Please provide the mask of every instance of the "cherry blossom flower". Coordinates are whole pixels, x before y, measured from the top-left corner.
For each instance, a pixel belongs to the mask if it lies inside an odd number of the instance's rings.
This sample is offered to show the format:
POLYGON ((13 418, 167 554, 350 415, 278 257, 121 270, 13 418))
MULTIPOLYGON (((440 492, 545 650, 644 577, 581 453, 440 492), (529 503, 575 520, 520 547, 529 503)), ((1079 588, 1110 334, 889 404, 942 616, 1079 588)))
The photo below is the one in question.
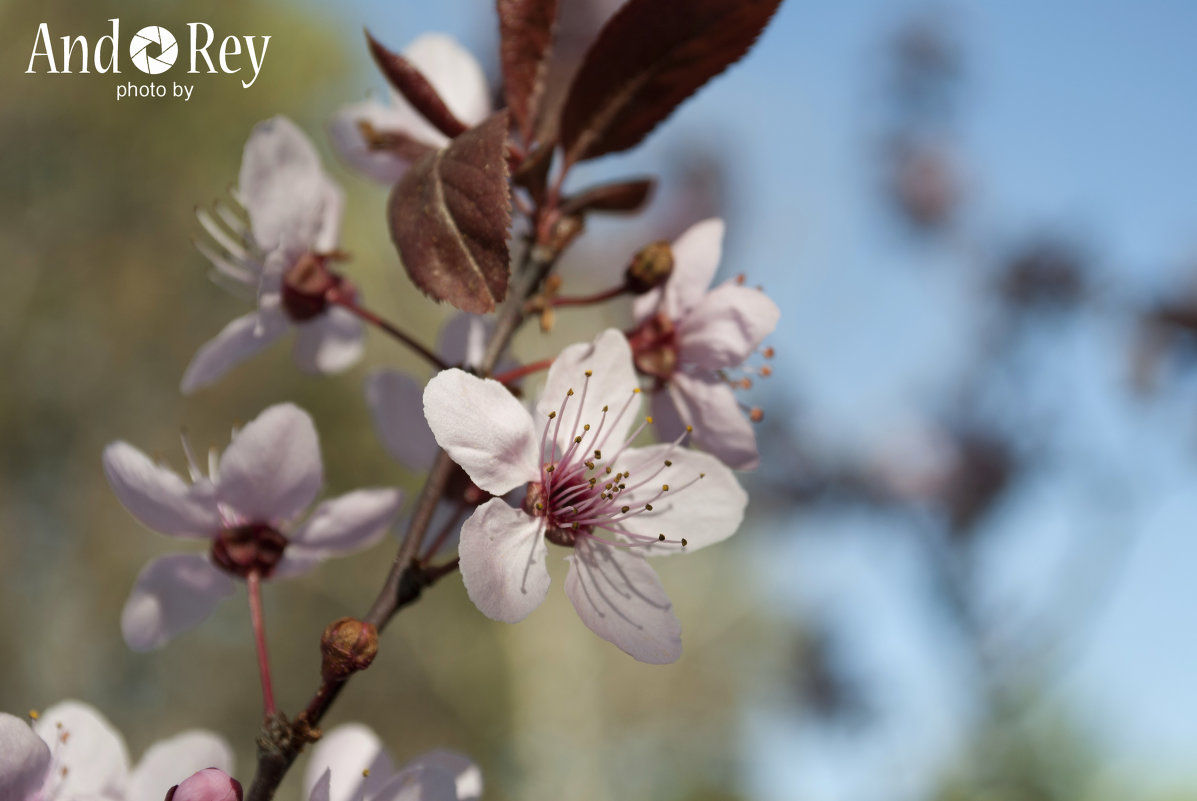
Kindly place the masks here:
POLYGON ((295 328, 294 358, 298 365, 309 372, 334 373, 348 368, 360 358, 363 348, 363 325, 348 310, 323 302, 324 292, 335 285, 348 295, 353 289, 327 267, 336 254, 344 200, 341 189, 325 174, 314 146, 293 122, 281 116, 257 124, 246 143, 235 197, 248 217, 248 228, 238 212, 218 203, 213 214, 202 210, 196 216, 218 247, 198 242, 199 249, 214 264, 216 280, 257 299, 255 310, 229 323, 217 336, 201 347, 185 371, 180 388, 186 395, 214 383, 227 371, 295 328))
POLYGON ((191 483, 123 441, 108 445, 102 458, 108 481, 120 501, 144 526, 171 537, 211 541, 209 553, 170 554, 151 561, 140 574, 122 614, 122 630, 129 647, 141 651, 158 648, 177 633, 203 622, 219 600, 233 592, 232 577, 247 578, 252 572, 264 579, 298 576, 327 558, 350 554, 379 542, 400 506, 400 491, 387 488, 361 489, 321 503, 301 525, 295 522, 314 500, 323 485, 323 469, 316 430, 309 415, 292 404, 271 406, 237 433, 219 459, 212 455, 208 476, 203 475, 188 452, 191 483))
MULTIPOLYGON (((410 160, 392 150, 372 148, 363 130, 363 123, 378 134, 399 134, 419 144, 434 148, 443 147, 449 139, 431 124, 398 93, 392 91, 389 104, 370 99, 343 107, 335 116, 331 126, 331 135, 335 146, 348 164, 376 180, 389 185, 399 180, 410 165, 410 160)), ((443 34, 430 33, 418 37, 403 52, 404 57, 427 78, 451 112, 469 127, 481 122, 493 111, 485 73, 473 56, 451 37, 443 34)))
POLYGON ((733 280, 709 289, 720 260, 724 227, 721 219, 710 219, 692 226, 673 243, 674 270, 666 285, 636 299, 634 309, 637 327, 630 336, 637 369, 656 380, 651 404, 659 434, 667 440, 680 435, 687 425, 694 427, 694 442, 736 470, 754 469, 759 461, 754 430, 733 390, 751 383, 750 377, 734 375, 774 329, 781 313, 776 305, 760 290, 742 286, 733 280))
POLYGON ((619 331, 607 330, 592 343, 569 346, 553 361, 535 419, 502 384, 455 369, 443 371, 429 382, 424 395, 424 412, 437 441, 481 488, 497 496, 526 485, 526 497, 518 509, 497 497, 480 506, 461 528, 460 567, 469 597, 488 618, 509 622, 520 621, 543 601, 551 581, 545 563, 548 542, 573 549, 564 590, 583 621, 592 631, 643 662, 668 663, 681 656, 680 626, 658 577, 644 557, 704 547, 733 535, 740 523, 748 499, 731 471, 711 455, 681 447, 681 439, 640 449, 630 445, 651 417, 632 429, 642 401, 627 341, 619 331))
POLYGON ((243 801, 243 791, 240 783, 218 768, 206 768, 195 773, 168 791, 164 801, 243 801))
MULTIPOLYGON (((153 744, 135 766, 131 766, 127 747, 122 737, 99 712, 87 704, 67 700, 38 715, 32 727, 26 720, 0 712, 0 799, 7 801, 92 801, 99 798, 109 801, 162 801, 169 790, 195 772, 212 768, 226 779, 233 766, 232 750, 222 738, 207 731, 191 730, 153 744)), ((233 801, 216 795, 196 796, 189 801, 233 801)), ((211 788, 218 789, 220 784, 214 781, 211 788)))
POLYGON ((309 801, 475 801, 482 796, 482 779, 480 770, 470 759, 454 752, 442 750, 430 752, 396 770, 374 732, 362 724, 346 724, 325 733, 316 745, 306 771, 304 782, 309 801))

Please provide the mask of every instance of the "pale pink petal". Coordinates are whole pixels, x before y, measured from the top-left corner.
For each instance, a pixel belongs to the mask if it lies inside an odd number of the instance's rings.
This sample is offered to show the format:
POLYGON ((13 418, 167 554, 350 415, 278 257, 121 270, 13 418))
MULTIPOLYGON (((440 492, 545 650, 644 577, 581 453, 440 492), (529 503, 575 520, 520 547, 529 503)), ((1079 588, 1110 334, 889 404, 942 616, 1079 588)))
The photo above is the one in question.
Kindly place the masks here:
POLYGON ((677 660, 681 653, 680 625, 656 573, 642 556, 629 550, 611 547, 589 538, 580 538, 569 561, 570 569, 566 579, 565 591, 585 625, 601 637, 640 661, 655 664, 665 664, 677 660))
POLYGON ((402 493, 398 489, 377 488, 359 490, 322 502, 303 525, 290 536, 291 543, 329 556, 349 554, 377 543, 383 536, 399 510, 402 500, 402 493))
POLYGON ((376 734, 366 726, 354 723, 339 726, 329 731, 316 743, 304 774, 305 795, 313 799, 324 776, 331 773, 327 801, 359 801, 372 799, 378 791, 394 774, 394 769, 376 734))
POLYGON ((217 603, 234 591, 231 579, 208 561, 203 554, 171 554, 151 561, 140 573, 122 612, 121 627, 126 642, 133 651, 148 651, 160 647, 176 635, 197 625, 207 618, 217 603))
POLYGON ((716 376, 701 377, 678 372, 671 377, 668 387, 668 393, 681 419, 693 427, 692 442, 716 456, 734 470, 753 470, 759 465, 759 458, 753 425, 742 410, 733 390, 727 383, 716 376))
POLYGON ((241 784, 219 768, 211 767, 194 773, 178 784, 170 801, 242 801, 243 793, 241 784))
MULTIPOLYGON (((630 532, 653 538, 663 533, 670 540, 688 539, 687 550, 695 550, 723 540, 735 533, 742 521, 747 503, 747 495, 731 470, 711 454, 664 444, 629 451, 617 466, 635 475, 648 476, 663 466, 666 460, 671 461, 650 484, 629 489, 620 496, 626 504, 634 508, 650 503, 653 509, 626 518, 621 525, 630 532), (671 488, 662 492, 665 483, 671 488)), ((677 546, 662 549, 653 547, 650 552, 654 554, 677 553, 677 546)))
POLYGON ((55 775, 52 779, 55 797, 65 799, 102 796, 121 799, 127 791, 129 758, 124 740, 107 719, 92 706, 76 701, 64 701, 42 712, 34 727, 36 732, 50 748, 54 756, 55 775))
POLYGON ((215 488, 207 481, 189 484, 172 470, 156 464, 142 452, 125 442, 115 442, 105 448, 102 459, 104 471, 111 488, 124 507, 142 524, 157 532, 183 538, 210 538, 222 527, 215 497, 215 488))
POLYGON ((418 762, 403 769, 383 785, 368 801, 458 801, 454 775, 434 768, 428 768, 418 762))
POLYGON ((490 93, 485 74, 477 60, 453 38, 444 34, 430 33, 419 37, 404 49, 404 54, 411 62, 432 84, 447 106, 461 121, 470 126, 480 123, 491 113, 490 93))
POLYGON ((330 135, 338 154, 353 168, 383 184, 392 185, 402 177, 410 166, 409 162, 392 152, 376 150, 370 147, 363 136, 360 123, 367 122, 378 132, 400 132, 431 146, 438 147, 446 143, 447 138, 425 121, 404 101, 398 100, 395 105, 385 105, 373 99, 344 106, 335 114, 330 126, 330 135))
POLYGON ((384 446, 394 459, 409 469, 425 471, 431 467, 439 450, 435 439, 423 416, 423 387, 410 375, 391 370, 379 370, 368 376, 365 387, 365 396, 378 434, 384 446))
POLYGON ((0 713, 0 801, 29 801, 36 798, 43 785, 50 767, 51 755, 48 746, 33 730, 27 721, 6 713, 0 713))
POLYGON ((544 390, 536 409, 536 424, 541 425, 548 423, 548 413, 559 413, 561 424, 558 430, 555 419, 551 431, 557 434, 558 456, 581 431, 583 425, 590 424, 592 432, 601 424, 603 428, 600 438, 611 452, 621 446, 632 425, 642 422, 640 415, 641 399, 637 393, 638 383, 629 346, 623 334, 615 329, 606 329, 592 342, 567 346, 554 361, 549 370, 544 390), (567 395, 572 388, 574 395, 567 395))
POLYGON ((317 317, 296 326, 297 333, 293 350, 294 359, 300 368, 308 372, 330 374, 344 371, 358 362, 364 351, 364 329, 360 320, 343 308, 333 307, 317 317))
POLYGON ((248 213, 254 237, 263 249, 269 250, 285 243, 297 243, 315 248, 321 246, 331 235, 335 242, 336 224, 330 221, 339 217, 341 204, 340 192, 323 171, 318 154, 311 142, 295 124, 285 117, 279 116, 257 124, 245 146, 239 178, 239 190, 248 213))
POLYGON ((437 749, 416 759, 410 766, 420 766, 426 769, 434 769, 454 776, 456 789, 456 801, 477 801, 481 798, 483 787, 481 770, 475 762, 468 757, 457 752, 441 749, 437 749))
POLYGON ((542 602, 548 591, 550 576, 545 563, 547 551, 540 520, 495 498, 480 506, 462 526, 459 549, 461 574, 469 597, 483 614, 492 619, 512 623, 522 620, 542 602))
POLYGON ((724 224, 720 218, 712 218, 693 225, 673 242, 672 247, 674 262, 673 272, 664 289, 664 310, 671 319, 679 320, 692 308, 698 304, 712 283, 722 255, 724 224))
POLYGON ((526 409, 503 385, 493 380, 480 378, 455 368, 443 371, 431 379, 424 390, 423 403, 425 417, 437 441, 481 489, 499 496, 539 476, 539 436, 526 409))
POLYGON ((460 364, 469 367, 476 367, 481 364, 487 341, 494 330, 494 320, 490 318, 462 312, 453 316, 442 326, 438 339, 437 354, 448 363, 454 365, 460 364))
POLYGON ((331 770, 326 768, 313 784, 308 792, 308 797, 309 801, 330 801, 331 795, 331 770))
POLYGON ((317 434, 311 416, 289 402, 269 407, 236 434, 220 460, 218 490, 219 498, 247 521, 276 523, 291 519, 307 508, 319 492, 323 483, 322 464, 317 434))
MULTIPOLYGON (((134 768, 130 777, 129 791, 125 801, 162 801, 167 791, 193 774, 206 768, 215 768, 228 774, 233 771, 233 755, 229 744, 221 737, 211 732, 199 730, 190 730, 153 743, 134 768)), ((176 794, 175 801, 180 797, 176 794)))
POLYGON ((266 308, 235 319, 223 328, 214 338, 203 345, 195 355, 185 371, 180 387, 182 394, 189 394, 213 384, 229 370, 254 355, 281 337, 289 328, 286 318, 276 309, 266 308))
POLYGON ((688 423, 682 419, 670 392, 665 388, 652 393, 650 397, 650 404, 653 420, 653 424, 657 434, 657 439, 664 442, 672 442, 684 433, 688 423))
POLYGON ((733 367, 743 363, 775 328, 781 313, 774 302, 758 289, 739 286, 730 281, 709 292, 683 319, 678 328, 680 362, 712 370, 733 367))

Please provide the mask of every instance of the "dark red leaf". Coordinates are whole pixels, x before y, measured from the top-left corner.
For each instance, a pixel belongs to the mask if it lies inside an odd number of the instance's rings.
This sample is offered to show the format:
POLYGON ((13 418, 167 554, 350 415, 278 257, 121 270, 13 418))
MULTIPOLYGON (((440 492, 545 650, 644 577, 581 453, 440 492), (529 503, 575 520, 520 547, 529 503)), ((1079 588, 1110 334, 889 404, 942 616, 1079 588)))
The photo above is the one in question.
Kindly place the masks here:
POLYGON ((506 110, 455 138, 445 149, 434 152, 413 165, 393 189, 388 204, 389 228, 403 264, 415 285, 437 301, 444 300, 467 312, 482 314, 491 311, 506 295, 509 270, 507 231, 510 224, 510 200, 506 154, 509 122, 506 110))
POLYGON ((532 140, 557 11, 557 0, 497 0, 501 40, 500 52, 508 107, 526 143, 532 140))
POLYGON ((691 94, 745 54, 772 17, 782 0, 628 0, 605 26, 587 54, 571 86, 561 115, 560 130, 566 164, 627 149, 637 144, 691 94))
POLYGON ((435 127, 451 139, 469 128, 455 116, 426 77, 402 55, 391 51, 381 44, 367 31, 366 35, 371 53, 379 67, 392 86, 423 116, 435 127))
POLYGON ((562 206, 562 213, 566 215, 593 212, 622 213, 630 213, 638 211, 646 202, 655 185, 655 181, 650 178, 641 178, 621 181, 595 186, 565 200, 562 206))

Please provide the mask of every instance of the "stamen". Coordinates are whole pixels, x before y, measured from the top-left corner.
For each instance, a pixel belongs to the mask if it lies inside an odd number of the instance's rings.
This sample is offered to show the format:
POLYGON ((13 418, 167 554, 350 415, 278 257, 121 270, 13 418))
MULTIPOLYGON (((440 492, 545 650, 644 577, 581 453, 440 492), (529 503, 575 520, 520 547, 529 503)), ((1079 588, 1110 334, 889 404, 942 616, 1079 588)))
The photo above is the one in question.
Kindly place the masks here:
POLYGON ((213 239, 231 255, 235 258, 242 260, 246 259, 248 255, 245 249, 231 238, 227 232, 217 223, 206 209, 197 208, 195 212, 197 218, 201 225, 213 239))

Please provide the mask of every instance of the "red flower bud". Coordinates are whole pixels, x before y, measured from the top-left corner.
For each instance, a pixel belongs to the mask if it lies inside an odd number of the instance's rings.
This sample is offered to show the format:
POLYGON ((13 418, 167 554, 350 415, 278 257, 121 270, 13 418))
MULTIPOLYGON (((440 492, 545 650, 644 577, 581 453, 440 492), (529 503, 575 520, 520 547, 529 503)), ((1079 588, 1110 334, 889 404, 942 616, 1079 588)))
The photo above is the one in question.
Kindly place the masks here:
POLYGON ((354 673, 366 669, 375 658, 378 648, 378 633, 374 624, 347 617, 336 620, 325 629, 321 639, 322 665, 322 676, 326 682, 342 681, 354 673))

